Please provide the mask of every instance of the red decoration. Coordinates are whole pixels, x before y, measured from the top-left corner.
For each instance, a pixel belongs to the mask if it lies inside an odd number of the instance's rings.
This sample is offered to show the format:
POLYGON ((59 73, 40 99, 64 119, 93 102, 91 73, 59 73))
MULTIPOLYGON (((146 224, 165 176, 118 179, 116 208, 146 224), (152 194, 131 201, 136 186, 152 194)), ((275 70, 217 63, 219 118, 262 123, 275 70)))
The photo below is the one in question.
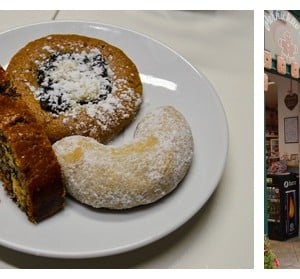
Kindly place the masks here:
POLYGON ((296 62, 292 62, 291 65, 291 76, 294 78, 298 79, 299 77, 299 64, 296 62))
POLYGON ((269 69, 273 68, 272 67, 272 59, 270 51, 265 50, 264 53, 264 68, 269 69))
POLYGON ((265 72, 264 77, 264 91, 268 91, 268 76, 265 72))
POLYGON ((286 73, 286 63, 285 59, 281 56, 277 56, 277 72, 280 74, 285 75, 286 73))

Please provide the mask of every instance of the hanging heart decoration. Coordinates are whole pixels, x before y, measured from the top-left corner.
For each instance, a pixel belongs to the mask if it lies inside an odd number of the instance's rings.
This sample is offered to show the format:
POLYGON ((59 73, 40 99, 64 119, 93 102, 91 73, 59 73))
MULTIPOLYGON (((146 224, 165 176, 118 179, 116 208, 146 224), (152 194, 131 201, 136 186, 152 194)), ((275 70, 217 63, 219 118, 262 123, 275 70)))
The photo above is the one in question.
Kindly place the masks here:
POLYGON ((298 103, 298 95, 296 93, 292 93, 292 94, 287 95, 284 100, 285 103, 288 109, 293 110, 296 106, 298 103))
POLYGON ((296 106, 298 103, 298 95, 296 93, 292 93, 292 80, 291 78, 290 89, 289 88, 288 93, 285 98, 284 101, 286 106, 289 110, 293 110, 296 106))

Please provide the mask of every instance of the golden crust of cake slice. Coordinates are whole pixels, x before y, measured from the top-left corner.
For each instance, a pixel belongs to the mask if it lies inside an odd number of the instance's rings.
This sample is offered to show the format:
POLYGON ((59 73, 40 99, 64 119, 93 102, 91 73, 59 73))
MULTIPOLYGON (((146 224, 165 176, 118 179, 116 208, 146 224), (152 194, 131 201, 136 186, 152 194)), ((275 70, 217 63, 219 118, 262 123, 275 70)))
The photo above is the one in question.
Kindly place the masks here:
POLYGON ((64 207, 65 195, 65 190, 62 183, 61 170, 50 142, 44 130, 31 113, 12 88, 9 88, 9 82, 3 69, 0 69, 0 155, 0 177, 3 182, 4 189, 16 202, 21 209, 26 212, 29 220, 36 223, 56 213, 64 207))

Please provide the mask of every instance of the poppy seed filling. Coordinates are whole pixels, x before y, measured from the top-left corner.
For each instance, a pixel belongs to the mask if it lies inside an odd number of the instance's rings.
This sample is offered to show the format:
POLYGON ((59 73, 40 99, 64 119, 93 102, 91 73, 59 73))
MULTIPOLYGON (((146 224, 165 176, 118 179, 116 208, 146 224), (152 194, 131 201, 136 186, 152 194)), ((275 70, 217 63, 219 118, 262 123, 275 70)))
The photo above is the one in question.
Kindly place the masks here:
POLYGON ((88 52, 84 51, 80 53, 60 53, 54 50, 48 59, 39 63, 37 71, 37 80, 40 87, 34 91, 35 98, 39 100, 41 107, 45 110, 57 114, 68 110, 75 106, 89 104, 89 103, 96 104, 106 99, 108 95, 112 93, 112 78, 113 73, 98 49, 94 48, 88 52))

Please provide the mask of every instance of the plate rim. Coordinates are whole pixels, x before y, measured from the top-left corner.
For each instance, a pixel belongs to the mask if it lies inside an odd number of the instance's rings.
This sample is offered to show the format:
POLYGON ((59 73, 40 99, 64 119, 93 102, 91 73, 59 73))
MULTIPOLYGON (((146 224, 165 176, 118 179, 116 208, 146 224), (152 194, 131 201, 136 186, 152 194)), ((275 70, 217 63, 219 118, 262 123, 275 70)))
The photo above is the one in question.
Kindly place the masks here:
POLYGON ((161 239, 180 228, 192 218, 207 202, 218 187, 224 173, 229 150, 229 129, 228 122, 224 107, 217 92, 211 83, 204 74, 188 61, 185 57, 168 45, 163 42, 145 34, 128 28, 116 25, 104 23, 92 20, 91 21, 79 20, 48 20, 29 24, 13 27, 0 32, 0 37, 8 33, 22 30, 23 29, 29 29, 33 27, 64 24, 75 24, 90 25, 89 28, 93 28, 95 26, 102 26, 110 28, 117 29, 135 34, 153 42, 170 51, 190 67, 197 75, 203 79, 205 83, 209 86, 213 94, 212 94, 218 105, 224 122, 224 140, 227 142, 224 143, 224 153, 222 157, 222 168, 220 168, 218 174, 215 178, 214 187, 212 187, 204 202, 192 211, 183 219, 159 234, 153 235, 142 240, 130 244, 115 248, 95 250, 94 251, 74 252, 48 251, 44 249, 38 249, 19 244, 16 244, 11 241, 4 240, 0 236, 0 245, 7 248, 27 254, 52 258, 76 259, 91 258, 116 255, 134 250, 143 247, 161 239))

